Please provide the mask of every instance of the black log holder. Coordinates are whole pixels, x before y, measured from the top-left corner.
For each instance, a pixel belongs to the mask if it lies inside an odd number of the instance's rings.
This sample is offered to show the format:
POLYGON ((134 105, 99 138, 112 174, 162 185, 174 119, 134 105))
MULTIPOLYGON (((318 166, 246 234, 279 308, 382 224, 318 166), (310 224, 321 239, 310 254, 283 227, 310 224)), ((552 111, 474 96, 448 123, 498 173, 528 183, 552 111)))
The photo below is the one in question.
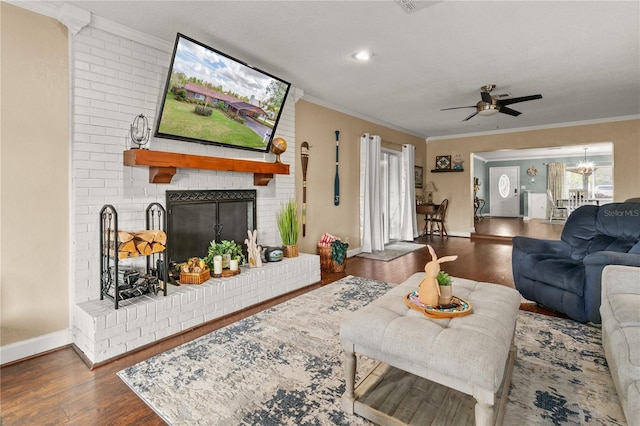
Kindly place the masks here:
MULTIPOLYGON (((111 205, 107 204, 100 210, 100 280, 101 286, 100 301, 106 297, 113 300, 115 309, 119 308, 120 301, 151 293, 157 294, 161 291, 167 296, 167 281, 163 278, 168 276, 167 265, 165 258, 165 252, 154 253, 146 257, 146 273, 133 270, 125 270, 121 272, 119 268, 118 249, 119 245, 118 236, 118 215, 116 209, 111 205)), ((151 203, 146 210, 146 230, 161 230, 166 232, 166 210, 158 203, 151 203)))

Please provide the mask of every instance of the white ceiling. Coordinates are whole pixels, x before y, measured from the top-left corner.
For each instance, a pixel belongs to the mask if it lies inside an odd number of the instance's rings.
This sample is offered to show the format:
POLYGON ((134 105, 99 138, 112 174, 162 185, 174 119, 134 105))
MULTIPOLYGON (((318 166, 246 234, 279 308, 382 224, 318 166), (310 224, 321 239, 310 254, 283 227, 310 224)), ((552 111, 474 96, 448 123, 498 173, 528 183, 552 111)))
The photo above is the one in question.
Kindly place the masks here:
POLYGON ((509 129, 624 117, 637 117, 640 112, 640 1, 465 1, 415 2, 419 8, 408 14, 396 0, 368 1, 71 1, 67 2, 109 20, 160 38, 172 43, 179 32, 289 81, 303 91, 309 100, 427 138, 509 129), (463 121, 474 109, 439 110, 448 107, 474 105, 480 98, 480 87, 485 84, 497 84, 494 94, 507 93, 515 97, 541 93, 544 99, 509 105, 522 113, 518 118, 502 114, 463 121), (367 64, 357 63, 350 55, 362 48, 373 50, 374 58, 367 64))

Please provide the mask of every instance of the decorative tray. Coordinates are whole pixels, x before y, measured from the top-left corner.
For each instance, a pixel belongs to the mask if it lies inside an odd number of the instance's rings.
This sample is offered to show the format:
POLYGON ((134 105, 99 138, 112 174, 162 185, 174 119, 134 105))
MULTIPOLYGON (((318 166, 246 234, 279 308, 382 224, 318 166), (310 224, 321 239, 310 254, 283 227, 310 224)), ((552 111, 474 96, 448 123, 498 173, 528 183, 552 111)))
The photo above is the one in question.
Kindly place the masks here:
POLYGON ((240 269, 234 270, 233 271, 227 268, 223 269, 221 274, 215 274, 211 273, 211 277, 214 278, 222 278, 234 276, 240 274, 240 269))
POLYGON ((418 291, 409 292, 405 297, 405 302, 408 307, 424 314, 425 316, 433 318, 444 318, 459 317, 467 315, 472 312, 472 307, 470 303, 464 299, 456 296, 452 296, 451 304, 447 305, 432 306, 423 304, 418 297, 418 291))

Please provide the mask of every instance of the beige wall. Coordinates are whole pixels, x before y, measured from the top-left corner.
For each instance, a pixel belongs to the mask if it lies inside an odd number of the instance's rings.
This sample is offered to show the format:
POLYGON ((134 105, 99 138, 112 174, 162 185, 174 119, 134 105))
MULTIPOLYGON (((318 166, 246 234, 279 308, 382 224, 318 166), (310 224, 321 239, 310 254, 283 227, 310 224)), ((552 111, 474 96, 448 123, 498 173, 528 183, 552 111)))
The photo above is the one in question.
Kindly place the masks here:
POLYGON ((416 166, 423 166, 427 148, 424 139, 388 128, 300 99, 296 104, 296 198, 302 205, 302 170, 300 156, 300 144, 305 140, 311 145, 307 173, 307 228, 306 237, 299 240, 300 250, 307 253, 315 253, 317 244, 323 233, 328 232, 339 237, 349 239, 350 249, 360 248, 359 225, 359 137, 364 133, 380 135, 383 141, 383 147, 400 151, 402 144, 413 144, 416 148, 416 166), (340 131, 339 165, 340 187, 340 206, 334 206, 335 147, 335 129, 340 131))
POLYGON ((427 141, 427 162, 429 171, 425 176, 426 181, 433 180, 438 190, 434 195, 434 200, 438 202, 447 197, 450 202, 447 221, 448 228, 452 233, 468 234, 473 227, 472 180, 473 173, 471 157, 472 153, 498 150, 561 146, 605 142, 613 142, 614 182, 615 190, 614 201, 622 201, 628 198, 640 195, 640 120, 633 120, 517 132, 427 141), (464 160, 465 171, 461 173, 430 173, 435 166, 435 156, 460 154, 464 160))
POLYGON ((68 124, 68 42, 67 29, 56 20, 1 2, 0 7, 1 49, 1 66, 0 87, 2 91, 0 176, 1 188, 0 245, 0 283, 1 287, 0 318, 1 333, 0 346, 69 328, 69 269, 68 124))

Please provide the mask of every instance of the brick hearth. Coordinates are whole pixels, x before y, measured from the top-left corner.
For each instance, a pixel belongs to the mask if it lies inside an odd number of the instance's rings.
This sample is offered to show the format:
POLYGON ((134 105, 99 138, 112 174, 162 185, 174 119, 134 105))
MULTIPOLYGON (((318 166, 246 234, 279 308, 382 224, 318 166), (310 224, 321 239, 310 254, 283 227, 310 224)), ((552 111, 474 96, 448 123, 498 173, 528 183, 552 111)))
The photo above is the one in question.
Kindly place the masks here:
POLYGON ((76 321, 73 330, 73 342, 93 364, 100 363, 138 348, 199 325, 303 287, 316 283, 321 280, 319 255, 302 254, 295 258, 287 258, 277 263, 267 263, 261 268, 243 267, 240 275, 227 278, 211 279, 200 285, 169 286, 168 295, 151 295, 122 301, 118 310, 114 309, 112 300, 108 299, 81 303, 75 306, 76 321))

